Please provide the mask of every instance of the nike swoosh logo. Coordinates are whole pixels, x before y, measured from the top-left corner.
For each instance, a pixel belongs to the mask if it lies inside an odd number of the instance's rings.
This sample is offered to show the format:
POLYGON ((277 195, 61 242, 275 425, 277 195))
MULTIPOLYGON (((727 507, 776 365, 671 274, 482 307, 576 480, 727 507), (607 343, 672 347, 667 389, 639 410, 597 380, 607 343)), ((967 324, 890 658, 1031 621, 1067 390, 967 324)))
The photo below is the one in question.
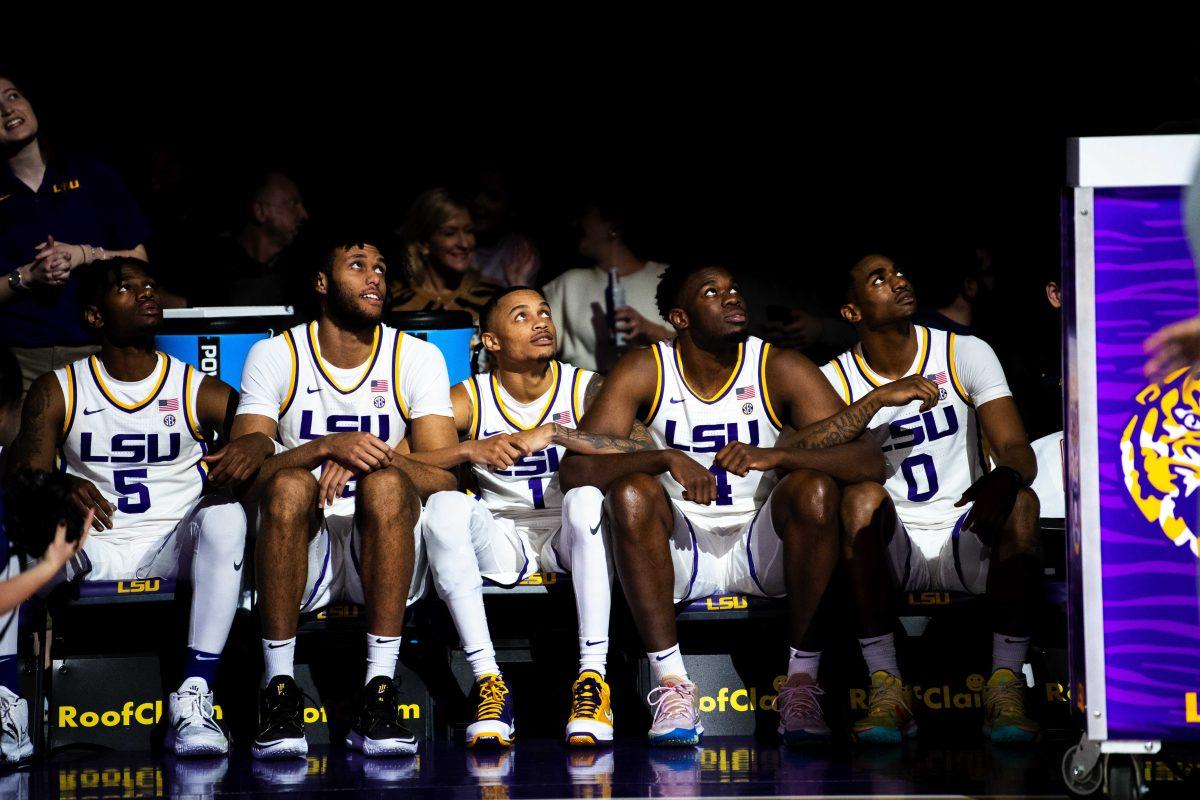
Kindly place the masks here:
POLYGON ((400 640, 398 636, 397 638, 386 639, 376 638, 375 643, 378 644, 388 644, 393 643, 400 640))
POLYGON ((234 568, 235 571, 240 571, 244 563, 244 554, 242 560, 235 563, 234 568))
POLYGON ((94 414, 99 413, 105 409, 102 408, 100 409, 85 409, 83 413, 85 416, 94 414))
POLYGON ((485 438, 489 437, 503 433, 503 431, 498 430, 496 431, 485 431, 482 436, 485 438))
POLYGON ((594 646, 606 642, 606 638, 605 640, 601 640, 595 641, 587 640, 585 646, 594 646))
POLYGON ((598 533, 603 525, 602 521, 594 527, 590 529, 590 533, 594 535, 598 533))
POLYGON ((202 656, 198 655, 195 656, 196 660, 203 661, 218 661, 220 657, 218 656, 202 656))
POLYGON ((278 649, 287 646, 286 642, 285 644, 268 644, 268 648, 271 649, 278 649))
POLYGON ((673 651, 664 655, 660 656, 656 656, 656 661, 660 662, 674 655, 678 651, 674 650, 673 651))
POLYGON ((481 648, 474 651, 467 652, 464 654, 468 657, 470 657, 483 651, 484 648, 481 648))
POLYGON ((670 405, 671 404, 675 404, 684 402, 684 399, 673 398, 669 400, 670 405))
POLYGON ((316 393, 320 391, 319 387, 315 388, 309 388, 305 391, 309 394, 316 393))

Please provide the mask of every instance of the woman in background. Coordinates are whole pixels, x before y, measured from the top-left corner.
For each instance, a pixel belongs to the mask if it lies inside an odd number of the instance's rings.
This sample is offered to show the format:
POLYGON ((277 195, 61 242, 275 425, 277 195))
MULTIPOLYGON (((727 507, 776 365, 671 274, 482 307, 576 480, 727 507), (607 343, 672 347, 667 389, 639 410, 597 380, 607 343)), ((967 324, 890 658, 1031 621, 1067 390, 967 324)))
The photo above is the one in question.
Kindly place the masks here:
POLYGON ((477 323, 480 310, 502 287, 483 279, 474 265, 475 243, 474 225, 468 205, 443 188, 433 188, 416 197, 400 232, 404 247, 401 269, 393 271, 390 283, 391 311, 463 310, 469 312, 477 323))

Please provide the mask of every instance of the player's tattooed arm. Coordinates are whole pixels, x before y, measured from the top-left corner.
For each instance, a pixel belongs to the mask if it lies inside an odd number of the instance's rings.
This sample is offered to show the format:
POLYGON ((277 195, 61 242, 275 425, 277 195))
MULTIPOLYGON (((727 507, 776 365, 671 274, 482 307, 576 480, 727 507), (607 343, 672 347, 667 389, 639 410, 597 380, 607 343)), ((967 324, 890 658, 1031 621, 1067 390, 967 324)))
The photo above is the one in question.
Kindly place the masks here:
POLYGON ((6 475, 10 475, 22 468, 49 470, 54 468, 55 451, 63 434, 66 410, 66 403, 56 377, 51 373, 39 377, 32 385, 24 401, 19 432, 11 447, 7 449, 5 463, 6 475))
POLYGON ((879 409, 878 402, 869 395, 825 419, 807 426, 799 430, 793 429, 786 431, 777 442, 776 447, 797 447, 809 449, 815 449, 836 446, 848 443, 861 436, 879 409))
MULTIPOLYGON (((631 453, 657 449, 649 433, 641 422, 635 419, 629 436, 621 436, 591 432, 580 428, 572 428, 554 423, 551 441, 571 451, 586 454, 614 454, 631 453)), ((589 382, 585 392, 583 406, 585 414, 599 395, 605 378, 597 373, 589 382)))
POLYGON ((205 437, 212 441, 211 433, 215 433, 218 448, 201 459, 209 466, 208 483, 219 488, 229 486, 246 488, 243 484, 252 479, 264 463, 275 451, 275 441, 264 431, 251 431, 234 438, 233 433, 237 420, 238 394, 227 384, 210 376, 203 376, 197 395, 197 420, 205 437))

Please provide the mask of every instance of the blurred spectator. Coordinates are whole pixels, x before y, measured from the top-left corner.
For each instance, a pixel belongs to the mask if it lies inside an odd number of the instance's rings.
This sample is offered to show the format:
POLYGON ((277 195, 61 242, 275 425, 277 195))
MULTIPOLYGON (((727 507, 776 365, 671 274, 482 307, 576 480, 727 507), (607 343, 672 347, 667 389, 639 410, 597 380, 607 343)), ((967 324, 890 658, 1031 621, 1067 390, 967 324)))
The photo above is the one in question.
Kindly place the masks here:
POLYGON ((479 311, 502 289, 499 285, 484 279, 474 265, 476 243, 473 220, 468 206, 445 189, 435 188, 422 193, 414 202, 400 232, 404 247, 402 268, 393 272, 389 286, 391 311, 450 310, 467 310, 477 322, 479 311))
POLYGON ((928 304, 922 308, 915 321, 928 326, 945 330, 961 335, 979 335, 980 311, 987 295, 994 287, 991 253, 985 249, 962 248, 949 248, 927 256, 919 265, 921 282, 928 304))
MULTIPOLYGON (((80 155, 47 150, 40 141, 38 119, 29 100, 9 77, 0 75, 0 149, 6 165, 0 171, 0 273, 7 275, 0 283, 0 344, 10 348, 21 366, 25 388, 39 376, 96 350, 77 315, 75 268, 96 259, 124 255, 146 260, 147 224, 122 179, 108 165, 80 155)), ((182 297, 164 296, 164 305, 182 305, 182 297)))
POLYGON ((673 331, 659 316, 655 300, 656 284, 666 265, 641 259, 630 245, 629 213, 614 206, 594 204, 586 208, 578 222, 580 230, 578 253, 596 263, 591 267, 569 270, 547 284, 543 292, 552 309, 559 333, 561 359, 583 368, 604 372, 612 367, 619 355, 606 314, 605 295, 610 269, 618 273, 625 297, 625 306, 615 311, 614 326, 625 334, 628 347, 642 346, 673 337, 673 331))
POLYGON ((512 200, 500 171, 492 170, 481 174, 479 188, 472 200, 471 209, 477 242, 475 253, 475 264, 483 278, 505 287, 517 285, 533 286, 541 267, 540 255, 532 242, 513 228, 515 222, 512 200))
POLYGON ((277 171, 268 171, 259 174, 247 183, 241 206, 240 229, 233 235, 221 237, 210 252, 202 254, 203 263, 197 264, 189 297, 193 306, 293 305, 308 292, 292 246, 309 216, 297 185, 289 176, 277 171))

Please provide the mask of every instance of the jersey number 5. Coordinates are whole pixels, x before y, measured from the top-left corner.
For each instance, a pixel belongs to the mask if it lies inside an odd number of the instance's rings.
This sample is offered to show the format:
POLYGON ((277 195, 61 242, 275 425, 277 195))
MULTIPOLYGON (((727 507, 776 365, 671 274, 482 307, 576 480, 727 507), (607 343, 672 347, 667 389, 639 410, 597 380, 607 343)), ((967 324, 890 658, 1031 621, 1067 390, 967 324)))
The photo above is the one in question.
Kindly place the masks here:
POLYGON ((121 512, 132 514, 139 514, 148 510, 151 505, 149 490, 147 484, 138 482, 133 479, 145 479, 148 473, 146 469, 126 469, 113 472, 115 489, 121 495, 118 499, 117 506, 121 512))

